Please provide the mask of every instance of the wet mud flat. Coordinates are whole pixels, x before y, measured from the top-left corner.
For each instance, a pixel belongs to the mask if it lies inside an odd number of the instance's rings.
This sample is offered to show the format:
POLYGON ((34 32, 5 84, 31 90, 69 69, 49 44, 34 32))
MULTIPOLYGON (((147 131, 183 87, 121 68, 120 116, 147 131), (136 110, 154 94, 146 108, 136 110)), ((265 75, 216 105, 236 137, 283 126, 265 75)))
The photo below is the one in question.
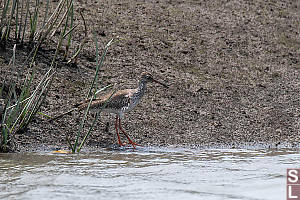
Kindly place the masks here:
MULTIPOLYGON (((234 147, 240 144, 261 144, 274 147, 278 145, 296 146, 299 140, 300 116, 300 75, 300 49, 300 4, 296 1, 274 1, 266 2, 258 1, 144 1, 126 1, 76 2, 75 7, 84 13, 89 32, 89 39, 76 64, 70 65, 60 63, 56 76, 41 111, 51 116, 55 116, 68 110, 75 104, 84 99, 95 72, 95 46, 92 39, 92 31, 95 31, 99 38, 101 51, 110 39, 117 36, 121 38, 120 42, 110 48, 100 73, 102 86, 116 83, 116 89, 135 88, 142 71, 151 72, 155 78, 166 83, 170 89, 163 88, 156 85, 149 85, 146 95, 140 104, 123 118, 123 127, 137 143, 146 146, 203 146, 228 145, 234 147)), ((49 124, 41 115, 24 132, 16 134, 14 138, 19 150, 24 151, 44 147, 67 147, 66 137, 75 138, 82 112, 75 112, 49 124)), ((103 114, 86 145, 91 147, 116 145, 114 125, 114 116, 103 114)), ((36 62, 38 73, 43 74, 50 62, 46 55, 53 53, 49 47, 45 47, 46 53, 39 54, 36 62)), ((6 67, 12 52, 7 51, 0 54, 0 77, 13 76, 6 67)), ((82 29, 82 33, 78 32, 74 42, 80 43, 83 34, 83 24, 78 26, 82 29)), ((17 64, 21 64, 27 54, 20 50, 17 64)), ((79 17, 75 22, 81 23, 79 17)), ((90 114, 89 121, 94 117, 90 114)), ((50 2, 54 5, 58 2, 50 2)))

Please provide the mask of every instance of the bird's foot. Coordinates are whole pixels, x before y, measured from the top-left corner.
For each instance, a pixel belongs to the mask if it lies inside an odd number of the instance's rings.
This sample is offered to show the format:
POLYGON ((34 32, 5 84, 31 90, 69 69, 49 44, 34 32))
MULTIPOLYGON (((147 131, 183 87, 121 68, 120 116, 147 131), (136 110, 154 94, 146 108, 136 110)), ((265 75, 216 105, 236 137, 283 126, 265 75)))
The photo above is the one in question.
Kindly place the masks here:
POLYGON ((120 141, 122 140, 118 140, 119 147, 120 146, 125 146, 126 142, 125 144, 120 141))
POLYGON ((129 143, 125 143, 127 142, 123 143, 120 141, 118 141, 119 146, 130 146, 131 145, 135 150, 136 148, 136 146, 140 146, 140 145, 132 141, 129 141, 129 143))
POLYGON ((140 146, 140 145, 132 141, 130 143, 135 150, 136 146, 140 146))

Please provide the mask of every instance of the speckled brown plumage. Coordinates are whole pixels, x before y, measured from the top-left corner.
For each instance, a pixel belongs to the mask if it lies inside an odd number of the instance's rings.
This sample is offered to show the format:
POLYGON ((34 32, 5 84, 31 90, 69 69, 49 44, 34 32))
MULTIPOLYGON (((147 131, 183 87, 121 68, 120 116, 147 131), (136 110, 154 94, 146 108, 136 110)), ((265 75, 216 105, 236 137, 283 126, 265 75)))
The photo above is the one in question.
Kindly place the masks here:
MULTIPOLYGON (((112 113, 116 113, 123 108, 128 107, 133 103, 133 95, 138 92, 137 89, 123 89, 125 90, 120 90, 114 93, 110 100, 107 104, 105 109, 104 110, 112 113)), ((105 95, 100 97, 93 100, 90 107, 92 109, 100 109, 110 97, 113 94, 111 93, 105 95)), ((79 110, 84 109, 88 106, 90 100, 87 100, 78 105, 79 110)))

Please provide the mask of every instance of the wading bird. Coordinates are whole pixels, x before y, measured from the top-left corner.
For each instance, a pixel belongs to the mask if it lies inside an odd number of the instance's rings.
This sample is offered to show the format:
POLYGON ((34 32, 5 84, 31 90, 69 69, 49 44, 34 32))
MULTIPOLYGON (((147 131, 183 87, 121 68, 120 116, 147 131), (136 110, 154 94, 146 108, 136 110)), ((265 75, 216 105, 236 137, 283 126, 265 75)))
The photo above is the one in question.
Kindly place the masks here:
MULTIPOLYGON (((121 146, 125 146, 122 142, 119 133, 119 129, 125 135, 129 142, 134 148, 137 144, 131 140, 129 136, 121 126, 121 119, 124 115, 126 113, 133 109, 141 100, 145 93, 147 87, 147 83, 154 82, 159 84, 167 88, 168 86, 154 79, 152 75, 147 72, 143 72, 139 81, 138 87, 133 89, 129 89, 119 90, 114 93, 110 93, 106 95, 93 99, 89 108, 98 110, 102 108, 107 101, 107 103, 103 110, 104 112, 116 114, 115 127, 118 139, 118 144, 121 146), (110 98, 109 102, 107 100, 110 98)), ((77 109, 81 110, 87 107, 90 100, 86 100, 76 105, 77 109)), ((63 114, 63 115, 69 113, 69 112, 63 114)))

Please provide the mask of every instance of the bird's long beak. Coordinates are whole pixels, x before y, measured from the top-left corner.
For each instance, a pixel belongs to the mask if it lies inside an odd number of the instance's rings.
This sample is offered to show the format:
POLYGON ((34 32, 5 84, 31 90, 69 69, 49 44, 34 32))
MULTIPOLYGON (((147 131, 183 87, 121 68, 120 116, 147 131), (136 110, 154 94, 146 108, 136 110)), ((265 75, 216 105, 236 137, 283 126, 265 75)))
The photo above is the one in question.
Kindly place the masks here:
POLYGON ((159 84, 167 88, 169 88, 167 85, 161 82, 154 79, 152 79, 153 81, 154 82, 159 84))

